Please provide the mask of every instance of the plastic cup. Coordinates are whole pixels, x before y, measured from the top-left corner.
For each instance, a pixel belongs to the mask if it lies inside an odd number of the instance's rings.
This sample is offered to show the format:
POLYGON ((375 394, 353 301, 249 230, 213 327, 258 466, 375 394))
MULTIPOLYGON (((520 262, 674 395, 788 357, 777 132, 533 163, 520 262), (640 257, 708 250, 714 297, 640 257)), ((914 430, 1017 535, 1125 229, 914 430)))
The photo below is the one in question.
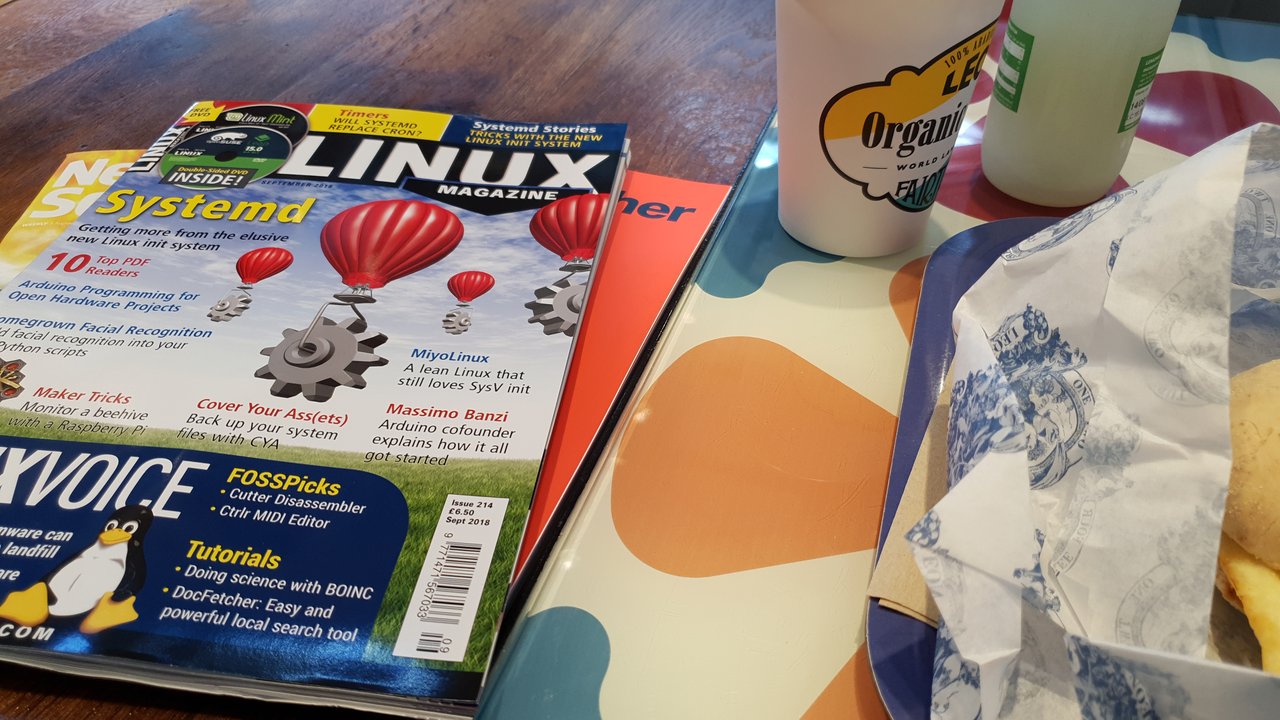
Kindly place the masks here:
POLYGON ((779 220, 793 238, 815 249, 842 256, 873 257, 899 252, 919 243, 988 48, 1002 0, 904 0, 875 4, 833 0, 777 0, 779 171, 779 220))

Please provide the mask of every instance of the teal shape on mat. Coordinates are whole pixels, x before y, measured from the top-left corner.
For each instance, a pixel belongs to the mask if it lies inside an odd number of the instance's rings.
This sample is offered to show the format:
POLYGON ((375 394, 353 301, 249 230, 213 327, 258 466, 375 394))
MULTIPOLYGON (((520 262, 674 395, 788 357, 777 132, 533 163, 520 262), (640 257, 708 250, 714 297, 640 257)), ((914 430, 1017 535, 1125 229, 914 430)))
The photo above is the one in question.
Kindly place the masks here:
POLYGON ((780 226, 777 216, 778 171, 777 166, 777 125, 771 123, 742 179, 738 193, 723 219, 695 281, 704 292, 721 298, 736 298, 748 295, 759 289, 772 269, 789 262, 802 261, 828 264, 842 258, 813 250, 795 241, 780 226))
POLYGON ((555 607, 527 617, 509 640, 507 651, 502 656, 481 701, 477 720, 595 720, 601 717, 600 691, 610 658, 609 638, 603 626, 591 613, 575 607, 555 607))
POLYGON ((1211 52, 1226 59, 1241 62, 1248 62, 1260 59, 1280 57, 1280 25, 1225 18, 1215 18, 1180 15, 1175 20, 1172 30, 1195 36, 1203 40, 1211 52))

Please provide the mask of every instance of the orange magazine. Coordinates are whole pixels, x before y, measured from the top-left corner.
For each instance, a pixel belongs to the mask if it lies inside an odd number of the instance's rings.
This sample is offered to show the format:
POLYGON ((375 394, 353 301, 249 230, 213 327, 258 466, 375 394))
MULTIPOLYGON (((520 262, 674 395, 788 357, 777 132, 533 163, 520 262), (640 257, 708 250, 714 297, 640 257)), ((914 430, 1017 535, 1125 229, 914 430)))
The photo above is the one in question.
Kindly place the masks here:
POLYGON ((612 230, 597 262, 592 287, 534 496, 515 571, 519 575, 619 393, 625 379, 659 317, 701 245, 728 192, 728 186, 682 180, 632 171, 627 174, 612 230))

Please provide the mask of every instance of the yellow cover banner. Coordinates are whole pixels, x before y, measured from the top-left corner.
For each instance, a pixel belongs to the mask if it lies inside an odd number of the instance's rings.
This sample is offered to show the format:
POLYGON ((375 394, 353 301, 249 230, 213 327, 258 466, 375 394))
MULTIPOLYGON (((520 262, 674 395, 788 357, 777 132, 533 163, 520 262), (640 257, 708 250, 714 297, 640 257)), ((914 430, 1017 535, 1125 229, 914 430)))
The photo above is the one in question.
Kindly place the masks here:
POLYGON ((411 110, 403 110, 332 105, 316 105, 309 115, 310 130, 314 132, 335 132, 397 136, 416 140, 439 141, 452 116, 448 114, 411 110))
POLYGON ((141 155, 142 150, 80 151, 67 155, 33 201, 0 242, 0 288, 5 285, 29 264, 87 208, 141 155))

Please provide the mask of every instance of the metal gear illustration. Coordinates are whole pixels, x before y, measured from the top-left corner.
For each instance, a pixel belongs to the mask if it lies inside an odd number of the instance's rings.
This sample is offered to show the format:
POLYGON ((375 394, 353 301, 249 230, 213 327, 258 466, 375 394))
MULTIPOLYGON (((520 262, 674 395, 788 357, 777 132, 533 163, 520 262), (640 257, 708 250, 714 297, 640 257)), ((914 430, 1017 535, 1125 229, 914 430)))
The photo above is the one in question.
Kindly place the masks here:
POLYGON ((575 282, 573 276, 569 276, 535 290, 535 299, 523 305, 533 313, 528 323, 542 323, 544 334, 549 335, 561 333, 571 337, 576 333, 584 300, 586 286, 584 281, 575 282))
POLYGON ((386 365, 388 360, 375 354, 373 350, 387 341, 387 335, 369 329, 363 318, 355 317, 339 322, 321 316, 308 333, 304 330, 285 329, 280 344, 261 349, 261 354, 268 356, 268 363, 255 372, 255 377, 275 380, 269 392, 277 397, 293 397, 300 393, 309 401, 323 402, 331 398, 336 387, 345 386, 359 389, 367 385, 362 373, 370 367, 386 365))
POLYGON ((442 322, 443 329, 449 334, 459 335, 468 331, 471 326, 471 317, 469 313, 464 310, 452 310, 445 315, 442 322))
POLYGON ((213 322, 224 322, 242 315, 252 301, 252 296, 243 290, 232 290, 211 307, 207 315, 213 322))

